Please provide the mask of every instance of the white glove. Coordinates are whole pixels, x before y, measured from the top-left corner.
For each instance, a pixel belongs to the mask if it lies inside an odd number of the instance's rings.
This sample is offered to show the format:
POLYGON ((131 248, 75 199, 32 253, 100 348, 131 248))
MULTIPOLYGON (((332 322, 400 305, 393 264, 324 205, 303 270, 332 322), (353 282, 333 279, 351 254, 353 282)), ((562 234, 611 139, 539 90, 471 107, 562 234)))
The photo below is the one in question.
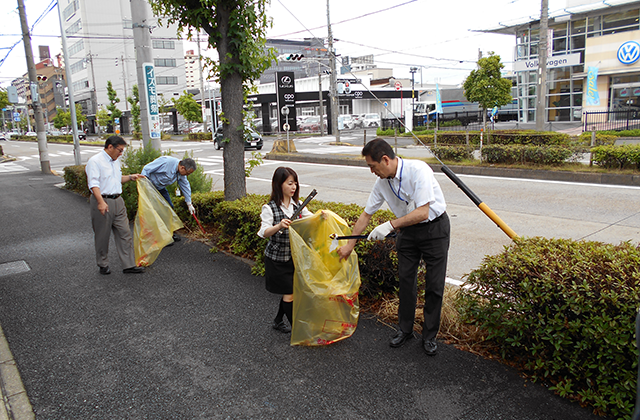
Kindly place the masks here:
POLYGON ((187 203, 187 206, 190 213, 191 214, 193 215, 196 212, 194 206, 193 207, 192 203, 187 203))
POLYGON ((376 227, 369 235, 367 239, 371 241, 378 240, 384 240, 388 234, 390 234, 394 229, 390 221, 388 221, 376 227))

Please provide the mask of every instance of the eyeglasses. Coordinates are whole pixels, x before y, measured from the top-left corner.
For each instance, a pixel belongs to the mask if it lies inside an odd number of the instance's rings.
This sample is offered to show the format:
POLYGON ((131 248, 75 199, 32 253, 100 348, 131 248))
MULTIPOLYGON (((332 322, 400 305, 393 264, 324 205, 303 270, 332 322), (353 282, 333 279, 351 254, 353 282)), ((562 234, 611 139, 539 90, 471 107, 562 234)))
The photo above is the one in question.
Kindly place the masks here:
POLYGON ((118 147, 114 148, 117 150, 119 154, 124 152, 124 147, 120 148, 118 147))

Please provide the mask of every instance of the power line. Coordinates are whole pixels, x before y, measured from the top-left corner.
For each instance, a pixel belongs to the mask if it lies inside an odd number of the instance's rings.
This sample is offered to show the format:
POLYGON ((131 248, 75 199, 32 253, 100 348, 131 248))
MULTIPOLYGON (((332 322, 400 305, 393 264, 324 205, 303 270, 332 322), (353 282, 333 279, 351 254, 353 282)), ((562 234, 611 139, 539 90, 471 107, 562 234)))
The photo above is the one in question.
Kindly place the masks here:
MULTIPOLYGON (((338 22, 332 23, 332 25, 335 25, 359 19, 379 13, 383 12, 399 7, 418 1, 419 0, 409 0, 409 1, 396 5, 387 8, 357 16, 353 18, 346 19, 338 22)), ((309 29, 308 29, 302 25, 306 29, 281 35, 280 36, 268 37, 268 39, 275 39, 285 37, 287 36, 304 32, 310 32, 313 30, 327 28, 327 25, 324 25, 309 29)), ((279 0, 278 1, 295 19, 295 14, 294 16, 279 0)), ((296 20, 300 21, 296 17, 296 20)))

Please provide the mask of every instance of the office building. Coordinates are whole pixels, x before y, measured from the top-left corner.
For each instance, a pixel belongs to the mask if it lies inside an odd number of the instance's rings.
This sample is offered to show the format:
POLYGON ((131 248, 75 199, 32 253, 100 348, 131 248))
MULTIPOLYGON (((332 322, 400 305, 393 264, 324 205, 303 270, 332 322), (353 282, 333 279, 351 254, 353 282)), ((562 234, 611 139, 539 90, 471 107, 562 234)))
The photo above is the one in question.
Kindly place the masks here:
MULTIPOLYGON (((640 2, 620 0, 613 3, 569 0, 566 8, 549 14, 549 36, 547 74, 546 109, 545 121, 581 121, 584 112, 633 108, 640 108, 640 2)), ((514 35, 516 40, 514 67, 516 73, 519 116, 520 122, 532 122, 536 120, 536 105, 538 74, 538 46, 540 39, 540 20, 527 19, 483 31, 514 35)))

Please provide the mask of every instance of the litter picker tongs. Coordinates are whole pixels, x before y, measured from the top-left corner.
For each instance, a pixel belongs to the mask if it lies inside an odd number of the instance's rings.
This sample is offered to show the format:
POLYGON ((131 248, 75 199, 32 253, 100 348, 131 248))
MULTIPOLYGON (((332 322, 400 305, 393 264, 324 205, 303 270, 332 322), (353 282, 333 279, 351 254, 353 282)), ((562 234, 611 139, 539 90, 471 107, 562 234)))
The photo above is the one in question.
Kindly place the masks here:
MULTIPOLYGON (((306 198, 303 202, 294 212, 290 220, 294 221, 308 204, 317 194, 317 193, 316 189, 313 189, 306 198)), ((282 229, 278 232, 280 232, 284 229, 282 229)))

